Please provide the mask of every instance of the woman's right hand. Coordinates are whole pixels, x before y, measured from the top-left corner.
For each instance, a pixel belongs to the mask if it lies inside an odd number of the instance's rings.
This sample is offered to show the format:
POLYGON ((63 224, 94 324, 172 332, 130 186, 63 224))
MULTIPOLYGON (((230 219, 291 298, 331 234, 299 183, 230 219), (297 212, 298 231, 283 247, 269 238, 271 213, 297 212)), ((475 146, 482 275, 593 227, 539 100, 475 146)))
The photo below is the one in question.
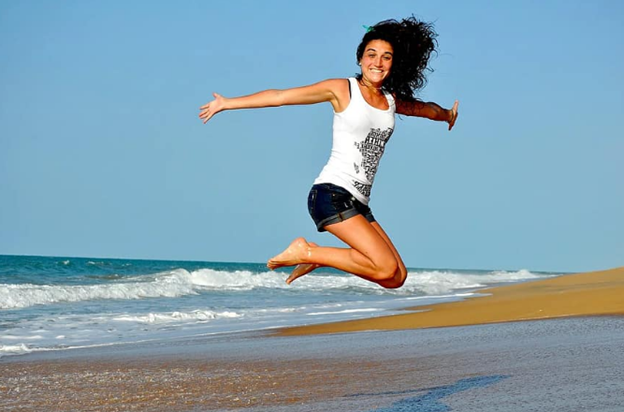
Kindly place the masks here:
POLYGON ((209 120, 216 114, 225 109, 225 98, 217 93, 213 93, 214 100, 200 107, 199 117, 203 122, 204 124, 209 120))

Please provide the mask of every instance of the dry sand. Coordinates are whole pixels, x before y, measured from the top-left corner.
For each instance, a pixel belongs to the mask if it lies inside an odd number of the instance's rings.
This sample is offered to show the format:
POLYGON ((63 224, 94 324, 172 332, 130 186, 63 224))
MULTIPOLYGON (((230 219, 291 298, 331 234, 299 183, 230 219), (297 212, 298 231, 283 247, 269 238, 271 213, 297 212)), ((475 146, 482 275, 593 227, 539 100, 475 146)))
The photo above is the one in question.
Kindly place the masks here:
POLYGON ((528 320, 549 319, 576 316, 624 315, 624 267, 610 270, 562 276, 544 280, 488 289, 479 292, 492 295, 472 298, 462 301, 412 308, 419 312, 375 318, 283 329, 278 333, 283 336, 328 333, 336 333, 373 330, 390 330, 458 326, 528 320))

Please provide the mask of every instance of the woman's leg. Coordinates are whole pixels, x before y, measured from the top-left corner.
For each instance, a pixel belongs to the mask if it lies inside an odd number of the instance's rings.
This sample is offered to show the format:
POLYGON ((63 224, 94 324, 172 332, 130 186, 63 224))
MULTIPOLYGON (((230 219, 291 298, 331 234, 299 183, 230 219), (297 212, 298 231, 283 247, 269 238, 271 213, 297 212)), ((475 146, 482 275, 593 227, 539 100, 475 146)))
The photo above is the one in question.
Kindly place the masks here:
MULTIPOLYGON (((323 266, 317 264, 298 264, 287 279, 285 283, 290 284, 295 280, 323 266)), ((307 243, 312 247, 318 247, 317 243, 309 242, 307 243)))
MULTIPOLYGON (((373 222, 372 225, 384 239, 391 248, 399 265, 398 269, 399 271, 392 282, 394 287, 400 287, 405 282, 407 275, 407 270, 403 261, 395 247, 388 236, 383 229, 377 222, 373 222)), ((298 264, 286 281, 287 284, 291 284, 295 280, 323 266, 318 264, 306 264, 298 264)), ((309 241, 309 245, 313 247, 318 247, 318 245, 309 241)))
MULTIPOLYGON (((295 239, 285 251, 269 260, 267 266, 273 270, 280 267, 307 264, 331 267, 354 274, 362 278, 379 284, 384 287, 391 288, 399 287, 404 283, 406 272, 404 266, 396 250, 379 224, 368 222, 364 216, 357 215, 344 221, 326 226, 325 229, 346 243, 351 248, 315 247, 309 244, 302 238, 295 239)), ((303 276, 308 271, 294 278, 303 276)))
POLYGON ((407 269, 398 251, 393 244, 391 240, 377 221, 370 223, 384 239, 386 243, 391 249, 398 263, 398 271, 395 276, 394 281, 399 285, 394 287, 399 287, 403 285, 407 277, 407 269))

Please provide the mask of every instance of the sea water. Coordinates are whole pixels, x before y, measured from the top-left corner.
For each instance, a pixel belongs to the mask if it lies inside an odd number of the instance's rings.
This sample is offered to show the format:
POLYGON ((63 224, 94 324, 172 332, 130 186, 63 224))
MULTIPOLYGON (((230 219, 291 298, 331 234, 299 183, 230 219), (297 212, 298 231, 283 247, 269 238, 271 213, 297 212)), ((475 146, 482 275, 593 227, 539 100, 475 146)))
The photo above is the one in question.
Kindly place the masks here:
POLYGON ((270 271, 263 264, 53 257, 0 256, 0 356, 23 354, 35 351, 48 351, 231 333, 395 314, 404 308, 473 296, 488 286, 552 277, 558 274, 524 270, 508 271, 410 269, 407 281, 401 289, 388 290, 349 274, 322 268, 297 280, 291 285, 284 284, 288 274, 287 270, 270 271))

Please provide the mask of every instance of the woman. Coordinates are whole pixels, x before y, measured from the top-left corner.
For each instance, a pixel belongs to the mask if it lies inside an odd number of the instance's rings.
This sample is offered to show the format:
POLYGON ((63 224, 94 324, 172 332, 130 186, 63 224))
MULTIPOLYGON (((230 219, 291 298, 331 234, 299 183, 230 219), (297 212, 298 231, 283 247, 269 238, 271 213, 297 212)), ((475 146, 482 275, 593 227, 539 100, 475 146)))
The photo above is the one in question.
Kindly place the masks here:
POLYGON ((395 113, 447 122, 450 131, 458 117, 457 100, 451 109, 445 109, 434 103, 425 103, 414 97, 414 93, 425 86, 429 58, 436 46, 436 34, 431 25, 410 17, 401 21, 387 20, 368 28, 355 54, 362 71, 354 78, 325 80, 312 85, 284 90, 267 90, 246 96, 229 99, 213 92, 214 100, 201 107, 199 116, 205 123, 218 113, 227 110, 310 104, 330 102, 334 109, 333 143, 331 157, 312 187, 308 199, 309 211, 319 231, 327 231, 346 243, 347 248, 321 247, 302 238, 295 239, 286 250, 269 260, 267 266, 271 269, 282 267, 295 266, 287 284, 319 267, 327 266, 348 272, 386 288, 398 288, 406 281, 407 270, 399 254, 388 236, 373 216, 368 204, 372 184, 384 147, 394 128, 395 113))

